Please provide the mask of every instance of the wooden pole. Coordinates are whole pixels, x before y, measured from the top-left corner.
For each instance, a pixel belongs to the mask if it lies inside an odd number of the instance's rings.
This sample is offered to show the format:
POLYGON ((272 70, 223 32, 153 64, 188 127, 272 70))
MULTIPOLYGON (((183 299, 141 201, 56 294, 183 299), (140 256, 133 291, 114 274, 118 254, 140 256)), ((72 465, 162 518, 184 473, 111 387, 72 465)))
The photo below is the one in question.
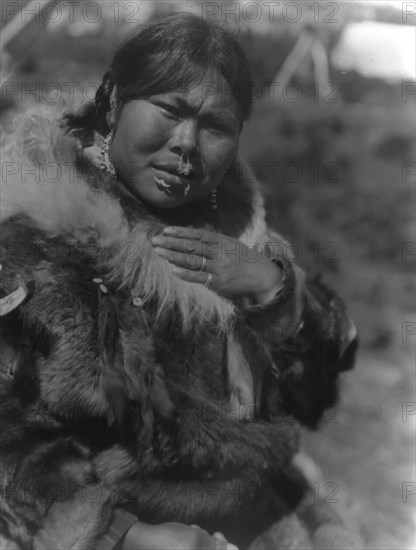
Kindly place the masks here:
POLYGON ((315 38, 311 33, 306 30, 305 29, 299 37, 293 48, 287 57, 273 81, 273 84, 278 84, 283 88, 287 85, 293 75, 296 71, 303 58, 305 57, 313 43, 315 38))
POLYGON ((60 0, 32 0, 17 13, 15 15, 3 28, 1 33, 2 37, 1 42, 1 49, 4 49, 6 45, 26 27, 34 18, 39 17, 40 12, 49 4, 56 3, 60 0), (22 13, 25 9, 27 12, 23 21, 22 13))

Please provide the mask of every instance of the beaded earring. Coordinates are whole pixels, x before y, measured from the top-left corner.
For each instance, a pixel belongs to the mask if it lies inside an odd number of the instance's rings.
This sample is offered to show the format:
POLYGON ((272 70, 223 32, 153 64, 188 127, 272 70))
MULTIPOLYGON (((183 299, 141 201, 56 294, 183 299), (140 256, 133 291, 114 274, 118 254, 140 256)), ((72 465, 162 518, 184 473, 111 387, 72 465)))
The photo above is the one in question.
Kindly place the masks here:
POLYGON ((214 210, 214 211, 218 209, 217 195, 217 191, 216 189, 212 191, 210 195, 211 205, 212 210, 214 210))
POLYGON ((117 104, 116 98, 117 96, 117 86, 114 84, 109 100, 110 108, 106 115, 106 121, 108 126, 110 130, 105 139, 100 151, 100 168, 105 172, 111 176, 116 178, 116 173, 114 165, 110 162, 108 151, 109 153, 109 146, 112 140, 113 136, 113 126, 115 113, 117 104))
POLYGON ((116 172, 114 166, 109 159, 108 150, 109 152, 109 146, 113 136, 113 130, 110 130, 105 139, 100 151, 100 168, 105 172, 114 178, 116 176, 116 172))

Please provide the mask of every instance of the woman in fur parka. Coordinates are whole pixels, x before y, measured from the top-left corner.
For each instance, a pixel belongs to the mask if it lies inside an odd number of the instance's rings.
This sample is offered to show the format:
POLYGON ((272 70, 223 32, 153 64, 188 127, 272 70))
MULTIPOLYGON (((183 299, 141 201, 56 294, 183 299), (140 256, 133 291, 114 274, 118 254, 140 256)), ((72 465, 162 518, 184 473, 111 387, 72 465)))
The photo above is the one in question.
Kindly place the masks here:
POLYGON ((13 134, 5 139, 3 157, 0 313, 2 331, 0 457, 2 484, 0 539, 6 548, 128 548, 227 548, 223 535, 210 536, 204 529, 188 526, 197 523, 211 532, 220 528, 232 541, 246 547, 261 528, 299 508, 308 492, 306 480, 291 461, 298 449, 298 423, 315 428, 325 409, 335 403, 338 372, 351 367, 357 338, 341 300, 319 280, 311 280, 285 256, 286 242, 266 226, 263 202, 257 185, 238 156, 238 137, 251 109, 250 74, 247 60, 234 36, 190 14, 175 14, 148 24, 119 48, 92 104, 80 114, 61 117, 39 114, 20 116, 13 134))

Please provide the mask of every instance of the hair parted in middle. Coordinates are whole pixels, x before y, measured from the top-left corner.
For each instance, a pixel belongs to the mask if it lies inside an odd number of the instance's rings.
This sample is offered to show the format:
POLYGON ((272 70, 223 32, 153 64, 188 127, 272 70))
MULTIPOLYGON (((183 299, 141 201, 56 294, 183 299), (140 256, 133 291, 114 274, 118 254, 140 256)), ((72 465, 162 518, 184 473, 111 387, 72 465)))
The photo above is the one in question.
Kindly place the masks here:
POLYGON ((105 136, 110 130, 108 113, 112 111, 111 98, 116 85, 116 104, 118 109, 124 104, 136 99, 146 99, 152 95, 177 91, 185 91, 202 81, 207 69, 214 68, 223 77, 239 108, 240 126, 248 119, 251 113, 253 100, 252 77, 248 59, 239 38, 225 28, 216 23, 206 21, 200 17, 188 12, 178 12, 160 17, 133 30, 115 52, 110 69, 104 75, 95 97, 95 104, 91 104, 79 115, 70 115, 66 117, 70 126, 74 128, 87 127, 96 130, 105 136))

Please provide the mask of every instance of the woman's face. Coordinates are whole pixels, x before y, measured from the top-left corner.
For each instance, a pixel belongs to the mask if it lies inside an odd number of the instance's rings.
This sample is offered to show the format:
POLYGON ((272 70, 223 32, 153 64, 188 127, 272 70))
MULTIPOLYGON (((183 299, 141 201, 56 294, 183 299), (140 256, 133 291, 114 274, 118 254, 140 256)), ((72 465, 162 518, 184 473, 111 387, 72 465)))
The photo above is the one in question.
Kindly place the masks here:
POLYGON ((214 70, 208 70, 200 83, 188 90, 154 95, 144 100, 135 100, 124 104, 118 116, 109 150, 109 158, 116 168, 119 177, 133 194, 155 206, 163 208, 173 208, 205 197, 220 184, 221 180, 236 154, 240 129, 240 122, 236 103, 225 80, 214 70), (182 154, 184 163, 188 158, 192 166, 189 176, 178 174, 177 167, 182 154))

